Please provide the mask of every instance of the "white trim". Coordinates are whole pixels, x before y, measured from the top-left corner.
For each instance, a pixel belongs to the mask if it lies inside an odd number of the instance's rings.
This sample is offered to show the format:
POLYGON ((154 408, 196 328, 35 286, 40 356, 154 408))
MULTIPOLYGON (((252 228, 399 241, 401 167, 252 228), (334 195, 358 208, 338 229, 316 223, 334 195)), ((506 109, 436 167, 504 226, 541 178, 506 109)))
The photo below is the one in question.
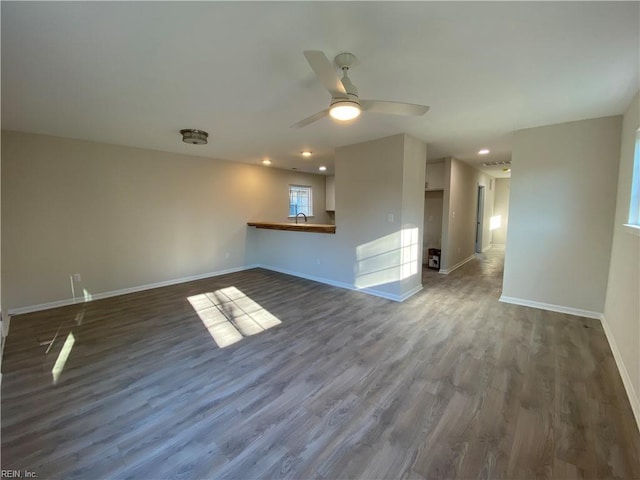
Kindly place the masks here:
MULTIPOLYGON (((111 291, 107 292, 92 294, 92 299, 89 301, 113 297, 161 287, 179 284, 188 282, 222 275, 246 270, 256 268, 259 266, 254 264, 201 274, 149 284, 111 291)), ((76 303, 73 299, 66 299, 46 303, 16 308, 9 310, 9 315, 16 315, 34 312, 58 307, 72 305, 76 303)))
POLYGON ((448 274, 452 272, 475 258, 475 254, 474 254, 463 260, 457 263, 457 264, 450 268, 446 269, 441 269, 440 268, 439 273, 445 274, 448 274))
POLYGON ((370 288, 360 288, 354 285, 325 278, 281 268, 268 265, 261 264, 256 267, 284 274, 294 276, 337 287, 349 290, 356 291, 398 302, 402 302, 408 298, 414 295, 422 289, 422 284, 402 295, 396 295, 370 288))
POLYGON ((601 315, 600 319, 607 339, 625 388, 636 422, 638 428, 640 431, 640 400, 633 387, 630 376, 626 368, 612 332, 605 316, 601 315))
POLYGON ((423 285, 421 284, 401 296, 399 301, 402 302, 411 297, 419 292, 423 289, 423 285))
MULTIPOLYGON (((0 338, 0 371, 4 352, 4 348, 6 343, 6 337, 8 336, 10 324, 10 315, 2 313, 1 316, 2 316, 0 338)), ((0 385, 1 383, 1 372, 0 374, 0 385)))
POLYGON ((558 305, 512 297, 502 295, 499 300, 500 302, 524 306, 561 313, 574 315, 594 319, 601 319, 602 313, 558 305))
POLYGON ((623 230, 627 233, 640 237, 640 225, 628 224, 623 224, 623 230))

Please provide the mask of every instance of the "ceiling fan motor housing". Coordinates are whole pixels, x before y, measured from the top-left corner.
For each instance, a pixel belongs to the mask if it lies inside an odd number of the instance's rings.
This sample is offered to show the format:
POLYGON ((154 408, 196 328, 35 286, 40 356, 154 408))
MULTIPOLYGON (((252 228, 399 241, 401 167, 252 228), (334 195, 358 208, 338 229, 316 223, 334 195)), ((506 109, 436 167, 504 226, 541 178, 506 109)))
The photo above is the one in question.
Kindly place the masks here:
POLYGON ((360 105, 359 96, 348 93, 348 98, 340 97, 332 97, 330 107, 337 103, 348 104, 346 103, 351 103, 358 106, 359 107, 360 105))
POLYGON ((355 63, 356 59, 355 55, 348 52, 344 52, 337 55, 334 59, 335 64, 342 69, 346 67, 347 69, 355 63))

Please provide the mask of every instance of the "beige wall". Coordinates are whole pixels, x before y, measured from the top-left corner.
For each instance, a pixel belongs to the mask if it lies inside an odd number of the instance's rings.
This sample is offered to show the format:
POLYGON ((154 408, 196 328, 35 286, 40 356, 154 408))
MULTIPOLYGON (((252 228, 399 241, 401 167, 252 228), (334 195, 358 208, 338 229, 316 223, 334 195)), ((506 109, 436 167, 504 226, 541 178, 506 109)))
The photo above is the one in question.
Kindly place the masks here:
POLYGON ((610 257, 620 149, 621 115, 517 131, 514 135, 513 146, 509 226, 505 260, 503 300, 527 304, 596 317, 603 311, 610 257))
POLYGON ((496 216, 500 215, 501 219, 501 227, 492 231, 492 244, 502 245, 506 244, 507 232, 509 217, 509 206, 510 184, 510 178, 501 178, 494 181, 495 188, 494 203, 494 210, 493 215, 496 216))
POLYGON ((615 212, 615 222, 613 228, 613 243, 604 311, 604 324, 633 407, 636 418, 640 426, 640 242, 640 237, 629 232, 622 225, 628 221, 628 216, 636 132, 640 125, 639 113, 640 109, 640 97, 636 95, 623 117, 619 172, 617 182, 617 200, 615 212))
POLYGON ((485 186, 483 234, 482 251, 491 247, 490 218, 493 214, 494 190, 491 186, 493 178, 466 164, 456 159, 452 158, 445 161, 445 180, 441 270, 446 272, 456 267, 462 262, 474 255, 476 234, 478 191, 478 185, 485 186))
POLYGON ((242 267, 257 262, 255 254, 247 245, 248 220, 288 221, 288 183, 308 184, 313 186, 315 223, 326 223, 324 176, 314 175, 197 157, 15 132, 2 132, 2 304, 8 310, 71 299, 70 275, 80 273, 83 281, 76 283, 76 293, 85 290, 92 295, 242 267))
POLYGON ((402 193, 401 227, 405 237, 400 239, 403 245, 402 260, 405 264, 410 262, 412 270, 416 265, 416 273, 402 278, 401 295, 422 287, 422 254, 424 214, 424 191, 426 171, 427 146, 424 142, 412 136, 404 135, 404 151, 402 193))
POLYGON ((345 287, 361 289, 377 295, 398 300, 404 298, 421 287, 421 251, 426 144, 416 139, 402 134, 336 149, 336 187, 335 235, 299 234, 297 241, 282 243, 294 238, 289 232, 257 231, 252 241, 266 265, 270 268, 345 287), (403 275, 401 261, 410 257, 402 251, 403 241, 412 249, 406 232, 415 234, 415 274, 403 275))

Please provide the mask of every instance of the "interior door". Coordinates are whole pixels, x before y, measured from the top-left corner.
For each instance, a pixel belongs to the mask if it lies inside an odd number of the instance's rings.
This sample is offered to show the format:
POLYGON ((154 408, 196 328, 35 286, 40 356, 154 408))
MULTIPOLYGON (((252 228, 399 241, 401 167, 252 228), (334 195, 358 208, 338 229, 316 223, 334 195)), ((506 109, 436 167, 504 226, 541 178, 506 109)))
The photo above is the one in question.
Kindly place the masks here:
POLYGON ((478 253, 482 253, 483 235, 483 230, 484 208, 485 186, 478 186, 477 201, 476 233, 475 251, 478 253))

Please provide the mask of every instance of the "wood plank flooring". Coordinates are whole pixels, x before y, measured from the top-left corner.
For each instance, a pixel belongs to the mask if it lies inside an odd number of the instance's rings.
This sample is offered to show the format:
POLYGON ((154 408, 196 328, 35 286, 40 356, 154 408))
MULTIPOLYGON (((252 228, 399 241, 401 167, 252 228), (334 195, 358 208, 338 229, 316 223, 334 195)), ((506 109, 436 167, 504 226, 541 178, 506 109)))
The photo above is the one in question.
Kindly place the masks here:
POLYGON ((423 277, 424 290, 402 304, 259 269, 84 304, 13 317, 2 367, 2 469, 36 472, 38 478, 91 479, 191 479, 314 478, 413 479, 640 478, 639 434, 606 338, 599 321, 499 303, 504 252, 491 250, 447 276, 425 269, 423 277), (217 343, 238 340, 222 349, 217 343), (56 337, 49 350, 45 342, 56 337))

